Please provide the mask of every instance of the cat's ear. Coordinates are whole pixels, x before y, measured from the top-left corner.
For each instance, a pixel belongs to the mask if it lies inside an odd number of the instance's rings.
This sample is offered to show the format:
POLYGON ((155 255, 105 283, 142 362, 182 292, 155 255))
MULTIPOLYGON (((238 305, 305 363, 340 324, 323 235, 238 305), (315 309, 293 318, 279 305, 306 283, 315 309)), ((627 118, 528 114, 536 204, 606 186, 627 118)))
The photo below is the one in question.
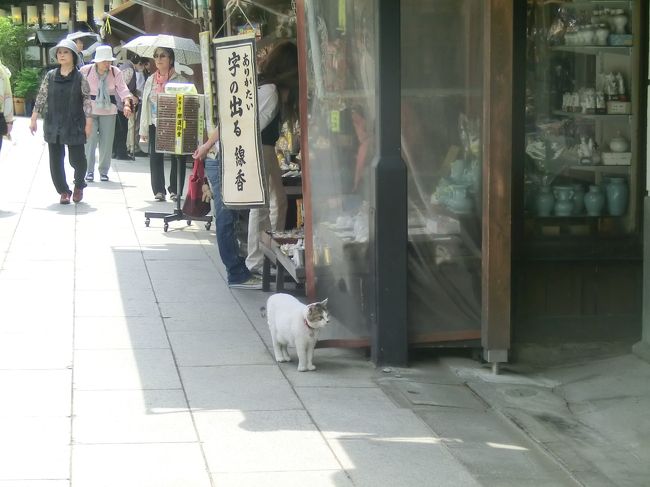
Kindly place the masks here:
POLYGON ((327 297, 326 299, 320 302, 321 305, 325 307, 327 307, 328 299, 327 297))

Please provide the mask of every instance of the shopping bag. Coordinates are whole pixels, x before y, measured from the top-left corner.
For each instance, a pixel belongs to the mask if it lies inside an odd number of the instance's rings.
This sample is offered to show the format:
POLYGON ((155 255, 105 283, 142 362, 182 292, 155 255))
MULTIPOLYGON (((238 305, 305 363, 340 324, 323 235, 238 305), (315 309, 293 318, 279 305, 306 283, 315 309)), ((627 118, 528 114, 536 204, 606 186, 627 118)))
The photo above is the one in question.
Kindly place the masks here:
POLYGON ((211 206, 209 202, 203 201, 203 185, 207 183, 207 179, 204 174, 204 161, 196 158, 194 161, 193 171, 189 178, 188 191, 182 209, 183 213, 191 217, 201 217, 205 216, 210 212, 211 206))

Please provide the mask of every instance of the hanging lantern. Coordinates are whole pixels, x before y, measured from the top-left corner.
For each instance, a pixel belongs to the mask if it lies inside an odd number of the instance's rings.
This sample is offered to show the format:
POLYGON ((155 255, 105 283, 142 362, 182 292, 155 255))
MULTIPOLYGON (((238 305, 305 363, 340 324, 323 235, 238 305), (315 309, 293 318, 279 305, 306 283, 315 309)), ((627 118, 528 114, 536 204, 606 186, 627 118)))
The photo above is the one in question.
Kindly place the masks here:
POLYGON ((39 21, 38 10, 36 6, 27 6, 27 24, 30 25, 35 25, 39 24, 39 21))
POLYGON ((95 23, 99 23, 102 21, 104 13, 104 0, 93 0, 93 16, 95 23))
POLYGON ((54 8, 53 4, 43 4, 42 16, 42 20, 44 24, 53 24, 54 22, 54 8))
POLYGON ((85 22, 88 20, 87 9, 87 2, 84 0, 78 0, 76 3, 76 20, 79 22, 85 22))
POLYGON ((23 23, 21 7, 17 6, 12 6, 11 9, 11 17, 14 23, 17 24, 21 24, 23 23))
POLYGON ((59 23, 66 23, 69 21, 70 11, 70 6, 69 2, 59 2, 59 23))

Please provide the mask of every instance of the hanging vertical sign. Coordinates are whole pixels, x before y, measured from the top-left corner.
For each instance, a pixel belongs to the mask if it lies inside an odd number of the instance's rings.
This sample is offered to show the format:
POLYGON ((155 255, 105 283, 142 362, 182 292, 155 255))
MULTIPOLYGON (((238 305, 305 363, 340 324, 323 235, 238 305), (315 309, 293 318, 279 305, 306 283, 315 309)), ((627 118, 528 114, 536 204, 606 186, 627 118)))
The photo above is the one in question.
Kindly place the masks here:
POLYGON ((222 159, 222 194, 224 205, 236 208, 254 208, 267 206, 266 174, 261 152, 261 142, 257 106, 257 81, 256 77, 254 36, 243 35, 215 39, 215 74, 217 93, 217 107, 220 135, 220 151, 222 159))

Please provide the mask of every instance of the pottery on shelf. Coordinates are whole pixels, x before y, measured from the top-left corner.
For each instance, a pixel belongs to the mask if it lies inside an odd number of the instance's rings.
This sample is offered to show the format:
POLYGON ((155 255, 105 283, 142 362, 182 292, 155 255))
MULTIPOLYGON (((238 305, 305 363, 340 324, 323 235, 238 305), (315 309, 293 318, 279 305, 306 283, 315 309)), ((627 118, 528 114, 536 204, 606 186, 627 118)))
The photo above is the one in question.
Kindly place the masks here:
POLYGON ((577 183, 573 185, 574 194, 573 197, 573 206, 572 215, 580 215, 584 213, 585 208, 585 204, 584 200, 585 194, 583 184, 577 183))
POLYGON ((589 190, 584 196, 584 205, 588 216, 600 216, 604 207, 605 201, 605 196, 602 191, 601 187, 597 185, 590 185, 589 190))
POLYGON ((573 187, 569 186, 553 186, 553 192, 555 199, 554 212, 556 216, 569 216, 573 213, 574 203, 573 198, 575 193, 573 187))
POLYGON ((611 19, 615 30, 615 34, 626 34, 626 27, 628 23, 628 18, 622 9, 619 9, 616 15, 613 15, 611 19))
POLYGON ((608 27, 603 24, 598 26, 595 31, 596 44, 600 46, 606 46, 607 44, 610 31, 608 27))
POLYGON ((629 143, 626 138, 625 138, 618 132, 617 136, 613 137, 610 141, 609 146, 611 151, 620 153, 623 152, 627 152, 629 148, 629 143))
POLYGON ((461 184, 451 184, 452 191, 451 196, 447 203, 449 209, 455 212, 455 213, 464 214, 470 213, 472 209, 472 202, 468 194, 468 186, 461 184))
POLYGON ((536 212, 538 216, 543 217, 550 216, 555 203, 555 199, 551 191, 551 187, 547 185, 541 186, 537 195, 535 199, 535 204, 536 212))
POLYGON ((627 207, 629 194, 629 190, 624 177, 611 177, 606 184, 606 198, 608 211, 611 216, 621 216, 625 214, 627 207))

